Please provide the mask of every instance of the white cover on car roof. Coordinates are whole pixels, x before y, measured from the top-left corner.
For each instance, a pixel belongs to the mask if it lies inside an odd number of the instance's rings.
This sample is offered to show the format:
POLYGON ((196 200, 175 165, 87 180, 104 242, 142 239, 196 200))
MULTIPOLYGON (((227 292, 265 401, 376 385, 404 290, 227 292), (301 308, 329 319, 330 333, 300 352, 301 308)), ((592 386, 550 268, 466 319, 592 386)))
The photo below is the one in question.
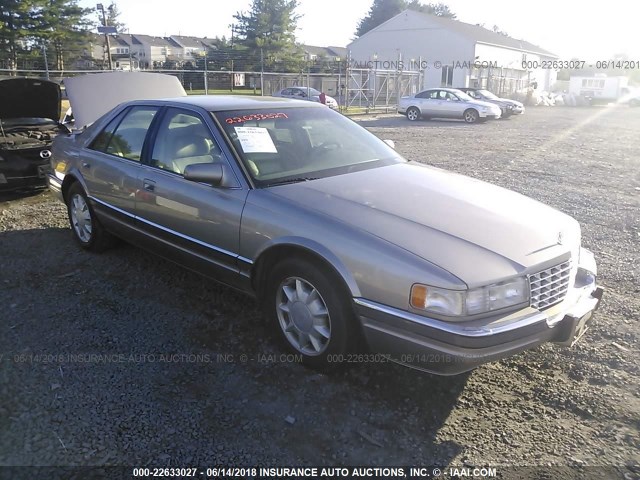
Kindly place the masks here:
POLYGON ((176 77, 169 75, 154 73, 132 72, 109 72, 105 73, 90 74, 64 79, 64 84, 71 106, 75 122, 76 128, 81 128, 92 123, 118 105, 126 101, 167 98, 186 96, 186 92, 176 77))

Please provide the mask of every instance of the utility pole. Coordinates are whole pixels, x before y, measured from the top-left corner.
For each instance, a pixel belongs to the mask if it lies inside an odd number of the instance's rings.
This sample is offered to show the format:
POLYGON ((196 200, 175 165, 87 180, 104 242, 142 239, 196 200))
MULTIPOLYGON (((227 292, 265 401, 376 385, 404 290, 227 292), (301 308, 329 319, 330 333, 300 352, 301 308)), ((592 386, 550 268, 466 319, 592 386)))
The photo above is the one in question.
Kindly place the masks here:
POLYGON ((208 95, 208 73, 207 68, 208 70, 207 63, 207 48, 205 45, 204 56, 204 85, 205 95, 208 95))
POLYGON ((261 64, 260 87, 261 91, 261 96, 264 96, 264 64, 263 47, 260 48, 261 64))
POLYGON ((230 24, 231 30, 231 83, 230 81, 231 87, 231 92, 235 91, 234 90, 234 61, 233 54, 234 40, 235 24, 230 24))
MULTIPOLYGON (((110 42, 108 34, 105 32, 104 37, 105 35, 106 50, 108 61, 109 70, 113 70, 112 61, 110 51, 110 42)), ((102 3, 97 3, 96 9, 101 12, 103 21, 103 25, 104 27, 108 26, 104 6, 102 3)))
POLYGON ((43 43, 42 49, 43 53, 45 68, 46 74, 46 78, 49 79, 50 78, 48 65, 47 54, 46 44, 43 43))

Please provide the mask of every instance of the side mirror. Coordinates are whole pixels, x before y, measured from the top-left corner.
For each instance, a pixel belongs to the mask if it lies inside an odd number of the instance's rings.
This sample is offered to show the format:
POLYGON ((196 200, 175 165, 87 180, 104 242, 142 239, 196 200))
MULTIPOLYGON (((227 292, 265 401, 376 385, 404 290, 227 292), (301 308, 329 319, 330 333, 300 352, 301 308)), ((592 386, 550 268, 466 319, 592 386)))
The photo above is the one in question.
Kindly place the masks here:
POLYGON ((205 183, 215 186, 224 186, 225 174, 224 167, 221 162, 216 162, 214 163, 201 163, 191 164, 185 167, 183 174, 184 178, 191 181, 205 183))
POLYGON ((382 141, 387 144, 390 147, 394 149, 395 149, 395 142, 393 140, 389 139, 386 139, 382 141))

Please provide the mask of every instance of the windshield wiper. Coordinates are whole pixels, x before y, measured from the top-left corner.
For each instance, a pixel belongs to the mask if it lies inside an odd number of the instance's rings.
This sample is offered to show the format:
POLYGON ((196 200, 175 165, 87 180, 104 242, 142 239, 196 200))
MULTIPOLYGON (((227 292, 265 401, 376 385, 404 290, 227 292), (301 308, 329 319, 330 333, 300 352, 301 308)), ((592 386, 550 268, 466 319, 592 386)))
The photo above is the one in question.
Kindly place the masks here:
POLYGON ((310 181, 319 179, 317 178, 319 177, 296 177, 298 178, 293 178, 271 183, 267 186, 272 186, 288 184, 295 183, 310 181))

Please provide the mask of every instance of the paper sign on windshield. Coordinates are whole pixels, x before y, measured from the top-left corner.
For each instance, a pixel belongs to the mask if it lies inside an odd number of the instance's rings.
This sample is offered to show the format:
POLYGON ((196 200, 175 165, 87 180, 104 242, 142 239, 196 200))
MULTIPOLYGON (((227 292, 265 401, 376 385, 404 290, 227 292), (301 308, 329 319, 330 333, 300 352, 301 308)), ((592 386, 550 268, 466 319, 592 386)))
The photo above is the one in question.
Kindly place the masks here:
POLYGON ((267 128, 257 127, 235 127, 235 130, 244 153, 277 153, 277 150, 269 133, 267 128))

